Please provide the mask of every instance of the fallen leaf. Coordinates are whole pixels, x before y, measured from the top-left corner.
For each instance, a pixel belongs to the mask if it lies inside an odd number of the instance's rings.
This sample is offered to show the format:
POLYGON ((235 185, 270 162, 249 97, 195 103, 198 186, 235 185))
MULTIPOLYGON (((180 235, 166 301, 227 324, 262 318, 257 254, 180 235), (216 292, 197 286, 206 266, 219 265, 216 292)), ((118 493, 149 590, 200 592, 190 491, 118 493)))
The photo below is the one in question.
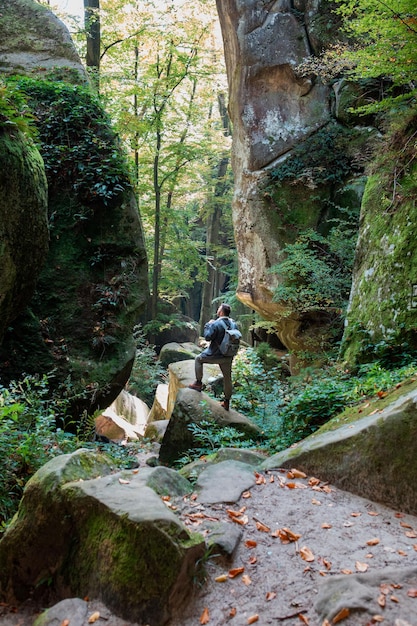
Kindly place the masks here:
POLYGON ((373 516, 378 516, 379 514, 378 512, 374 511, 368 511, 368 515, 373 516))
POLYGON ((291 469, 292 477, 301 479, 302 478, 306 478, 307 476, 305 473, 297 469, 293 469, 295 468, 291 469))
POLYGON ((248 574, 243 574, 242 578, 242 582, 247 586, 249 586, 252 582, 248 574))
POLYGON ((386 606, 386 596, 383 594, 381 594, 378 598, 378 600, 377 601, 380 607, 383 608, 386 606))
POLYGON ((384 617, 381 615, 375 614, 377 615, 372 616, 372 622, 379 623, 384 621, 384 617))
POLYGON ((407 591, 407 595, 410 597, 415 598, 417 597, 417 590, 416 588, 412 588, 407 591))
POLYGON ((236 615, 237 611, 238 610, 235 607, 231 608, 231 609, 229 613, 229 617, 234 617, 236 615))
POLYGON ((368 570, 369 566, 367 563, 363 563, 359 561, 356 561, 355 566, 357 571, 360 572, 365 572, 368 570))
POLYGON ((300 555, 302 559, 308 562, 311 562, 315 560, 314 554, 312 552, 307 546, 303 546, 300 550, 300 555))
POLYGON ((246 511, 246 507, 242 507, 241 509, 237 511, 230 509, 226 509, 227 514, 231 517, 239 517, 246 511))
POLYGON ((332 528, 332 525, 328 523, 324 523, 320 526, 324 529, 328 529, 332 528))
POLYGON ((247 624, 252 624, 258 621, 259 619, 259 615, 257 614, 255 614, 251 616, 247 619, 247 624))
POLYGON ((412 526, 411 525, 407 523, 402 521, 401 523, 400 521, 400 526, 405 528, 412 529, 412 526))
POLYGON ((321 626, 331 626, 330 622, 326 619, 322 622, 321 626))
POLYGON ((277 595, 276 592, 270 592, 272 591, 268 592, 267 592, 265 597, 266 601, 271 601, 271 600, 276 598, 277 595))
POLYGON ((254 555, 252 555, 249 560, 249 564, 253 565, 257 563, 257 557, 254 555))
POLYGON ((297 541, 302 535, 294 532, 289 529, 289 528, 284 527, 280 529, 278 529, 272 533, 271 534, 272 537, 279 537, 283 544, 297 541))
POLYGON ((124 479, 120 478, 118 479, 120 484, 129 484, 130 482, 131 481, 124 479))
POLYGON ((301 613, 299 613, 298 616, 299 620, 303 622, 304 624, 309 625, 310 622, 309 621, 308 617, 301 613))
POLYGON ((136 468, 132 470, 133 475, 134 474, 137 474, 139 472, 139 468, 136 468))
POLYGON ((404 516, 404 514, 400 512, 397 512, 393 515, 397 518, 403 518, 404 516))
POLYGON ((342 569, 341 572, 343 574, 348 575, 352 574, 352 570, 348 569, 342 569))
POLYGON ((206 607, 200 617, 200 624, 202 624, 204 625, 208 623, 210 618, 209 615, 209 611, 207 607, 206 607))
POLYGON ((264 475, 260 474, 257 472, 255 472, 255 480, 256 484, 266 484, 266 479, 264 475))
POLYGON ((170 499, 171 499, 169 495, 165 495, 160 498, 164 501, 170 501, 170 499))
POLYGON ((384 398, 387 394, 388 393, 383 391, 379 391, 378 390, 377 395, 380 398, 384 398))
POLYGON ((326 485, 322 487, 322 490, 327 493, 331 493, 332 491, 332 489, 327 485, 326 485))
POLYGON ((70 624, 70 620, 66 619, 62 621, 60 626, 69 626, 70 624))
POLYGON ((343 620, 349 616, 350 614, 350 612, 348 608, 342 608, 333 618, 332 623, 335 624, 343 620))
POLYGON ((416 552, 417 550, 417 544, 413 544, 413 547, 416 552))
POLYGON ((229 578, 233 578, 243 573, 245 568, 243 567, 237 567, 239 568, 234 568, 230 570, 229 570, 228 574, 229 578))
POLYGON ((359 512, 352 512, 351 515, 353 517, 360 517, 361 515, 361 513, 359 512))
POLYGON ((312 504, 320 506, 321 504, 322 503, 318 500, 314 498, 311 500, 312 504))
POLYGON ((323 557, 319 557, 319 562, 323 564, 327 570, 330 570, 332 566, 332 563, 327 559, 323 557))
POLYGON ((354 525, 353 522, 352 522, 347 521, 343 523, 343 526, 346 527, 350 527, 354 525))
POLYGON ((91 624, 96 622, 100 617, 100 613, 97 611, 93 613, 92 613, 88 620, 88 623, 91 624))
POLYGON ((390 598, 391 601, 397 603, 399 603, 399 600, 397 596, 392 595, 390 598))
POLYGON ((417 535, 415 531, 413 530, 405 532, 405 535, 409 538, 417 538, 417 535))
POLYGON ((274 480, 274 475, 271 474, 269 480, 270 483, 274 483, 275 479, 274 480))
POLYGON ((270 531, 270 527, 255 519, 257 531, 258 530, 262 532, 266 532, 269 533, 270 531))
POLYGON ((312 477, 311 477, 308 482, 309 485, 312 486, 316 486, 320 484, 320 480, 318 478, 312 477))
POLYGON ((253 540, 246 540, 245 542, 245 546, 248 548, 253 548, 257 546, 257 542, 253 540))
POLYGON ((406 552, 400 549, 398 549, 397 552, 400 556, 408 556, 406 552))
POLYGON ((242 493, 242 497, 246 499, 250 498, 252 494, 251 493, 250 491, 246 491, 242 493))
POLYGON ((215 582, 226 582, 228 580, 229 576, 227 574, 224 574, 220 575, 215 578, 215 582))
POLYGON ((366 542, 367 545, 372 546, 376 545, 380 543, 380 539, 378 538, 374 538, 369 540, 366 542))
POLYGON ((307 487, 305 484, 297 482, 289 482, 291 483, 286 483, 286 486, 291 489, 306 489, 307 487))

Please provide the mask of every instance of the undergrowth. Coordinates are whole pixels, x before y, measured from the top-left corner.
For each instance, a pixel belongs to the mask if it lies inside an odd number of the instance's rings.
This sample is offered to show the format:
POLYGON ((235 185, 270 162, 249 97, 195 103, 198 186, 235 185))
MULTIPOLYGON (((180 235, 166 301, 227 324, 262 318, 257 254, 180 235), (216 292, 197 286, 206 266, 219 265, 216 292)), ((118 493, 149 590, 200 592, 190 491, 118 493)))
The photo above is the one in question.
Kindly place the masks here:
MULTIPOLYGON (((231 407, 245 415, 261 429, 263 436, 256 442, 246 439, 241 432, 230 426, 220 426, 208 418, 190 427, 197 446, 185 454, 176 465, 181 466, 205 455, 210 455, 222 447, 245 448, 272 454, 288 447, 307 436, 346 408, 363 402, 368 398, 379 397, 416 372, 417 362, 416 355, 405 350, 393 361, 386 358, 391 352, 388 344, 385 351, 379 346, 380 359, 362 366, 354 373, 346 371, 336 362, 318 370, 304 370, 301 375, 289 377, 285 364, 267 344, 262 344, 257 348, 242 349, 235 359, 233 368, 234 390, 231 407)), ((22 380, 0 387, 0 480, 0 532, 4 530, 17 509, 26 482, 42 465, 55 456, 73 452, 81 447, 102 451, 113 460, 115 468, 132 467, 142 443, 125 446, 94 441, 94 417, 88 416, 80 420, 76 428, 67 433, 61 426, 67 419, 67 400, 50 394, 48 376, 41 378, 26 376, 22 380)), ((153 389, 159 374, 152 347, 146 344, 142 331, 138 327, 137 338, 139 355, 133 380, 138 384, 143 383, 153 389)))

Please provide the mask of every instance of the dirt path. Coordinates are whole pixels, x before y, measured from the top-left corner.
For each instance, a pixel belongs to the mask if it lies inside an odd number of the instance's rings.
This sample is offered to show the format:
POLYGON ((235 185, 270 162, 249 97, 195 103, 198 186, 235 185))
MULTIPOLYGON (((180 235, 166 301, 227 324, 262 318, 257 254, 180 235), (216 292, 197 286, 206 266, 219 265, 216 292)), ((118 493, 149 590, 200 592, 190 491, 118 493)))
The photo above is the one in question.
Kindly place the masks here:
MULTIPOLYGON (((400 568, 417 567, 417 517, 405 515, 320 482, 311 477, 291 477, 283 469, 258 474, 256 484, 234 504, 202 505, 196 496, 169 502, 190 530, 204 531, 204 524, 211 520, 223 521, 243 533, 232 560, 209 559, 206 564, 206 581, 198 586, 184 615, 171 621, 170 626, 196 626, 200 624, 242 626, 255 622, 262 626, 270 624, 322 626, 337 623, 347 626, 362 626, 381 623, 387 626, 417 626, 417 574, 399 582, 399 576, 389 576, 384 584, 369 578, 389 567, 400 568), (339 578, 351 582, 358 571, 359 580, 369 583, 363 589, 361 603, 367 610, 351 609, 359 594, 341 595, 338 621, 331 619, 326 623, 314 608, 322 585, 339 578)), ((0 626, 32 626, 34 614, 28 609, 11 614, 6 607, 0 607, 0 626)), ((110 626, 138 626, 107 614, 97 602, 88 609, 101 611, 101 617, 94 623, 110 626)))
MULTIPOLYGON (((363 581, 387 567, 403 568, 417 566, 417 518, 399 513, 328 485, 320 483, 311 477, 299 478, 290 476, 283 470, 268 472, 259 476, 256 484, 233 506, 223 505, 201 506, 197 499, 192 503, 196 512, 211 518, 238 524, 243 533, 232 562, 225 564, 210 560, 206 569, 206 582, 180 619, 172 621, 171 626, 192 626, 199 624, 242 626, 250 623, 321 626, 323 622, 314 608, 320 586, 336 575, 346 577, 359 571, 363 581), (286 533, 294 541, 284 542, 286 533), (238 512, 234 523, 231 511, 238 512)), ((341 611, 340 622, 347 626, 382 623, 391 626, 417 626, 417 576, 397 585, 397 580, 389 578, 385 585, 372 584, 365 600, 368 611, 352 610, 347 600, 340 603, 351 612, 341 611)), ((196 530, 203 518, 183 515, 184 522, 196 530)))

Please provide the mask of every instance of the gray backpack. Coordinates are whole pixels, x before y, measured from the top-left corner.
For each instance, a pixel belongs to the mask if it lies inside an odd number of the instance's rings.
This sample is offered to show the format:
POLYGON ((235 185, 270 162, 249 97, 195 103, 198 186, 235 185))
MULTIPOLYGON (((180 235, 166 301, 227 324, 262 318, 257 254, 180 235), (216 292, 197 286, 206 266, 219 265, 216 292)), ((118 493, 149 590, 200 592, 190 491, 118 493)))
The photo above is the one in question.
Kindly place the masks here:
POLYGON ((221 322, 225 329, 225 333, 223 338, 219 346, 220 351, 223 356, 234 357, 237 353, 239 349, 240 345, 240 340, 242 336, 239 330, 235 326, 234 322, 230 322, 233 326, 230 329, 222 319, 221 322))

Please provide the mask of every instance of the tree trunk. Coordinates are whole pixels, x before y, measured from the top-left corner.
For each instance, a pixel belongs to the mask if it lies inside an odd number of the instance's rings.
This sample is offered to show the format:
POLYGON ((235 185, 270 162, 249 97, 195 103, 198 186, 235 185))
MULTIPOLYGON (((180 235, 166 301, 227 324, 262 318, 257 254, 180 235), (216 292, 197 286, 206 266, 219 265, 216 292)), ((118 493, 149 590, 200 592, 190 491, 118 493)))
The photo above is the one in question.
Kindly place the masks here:
POLYGON ((100 0, 84 0, 84 9, 87 51, 86 54, 86 67, 91 70, 91 77, 98 91, 99 88, 100 53, 101 38, 100 25, 100 0))

